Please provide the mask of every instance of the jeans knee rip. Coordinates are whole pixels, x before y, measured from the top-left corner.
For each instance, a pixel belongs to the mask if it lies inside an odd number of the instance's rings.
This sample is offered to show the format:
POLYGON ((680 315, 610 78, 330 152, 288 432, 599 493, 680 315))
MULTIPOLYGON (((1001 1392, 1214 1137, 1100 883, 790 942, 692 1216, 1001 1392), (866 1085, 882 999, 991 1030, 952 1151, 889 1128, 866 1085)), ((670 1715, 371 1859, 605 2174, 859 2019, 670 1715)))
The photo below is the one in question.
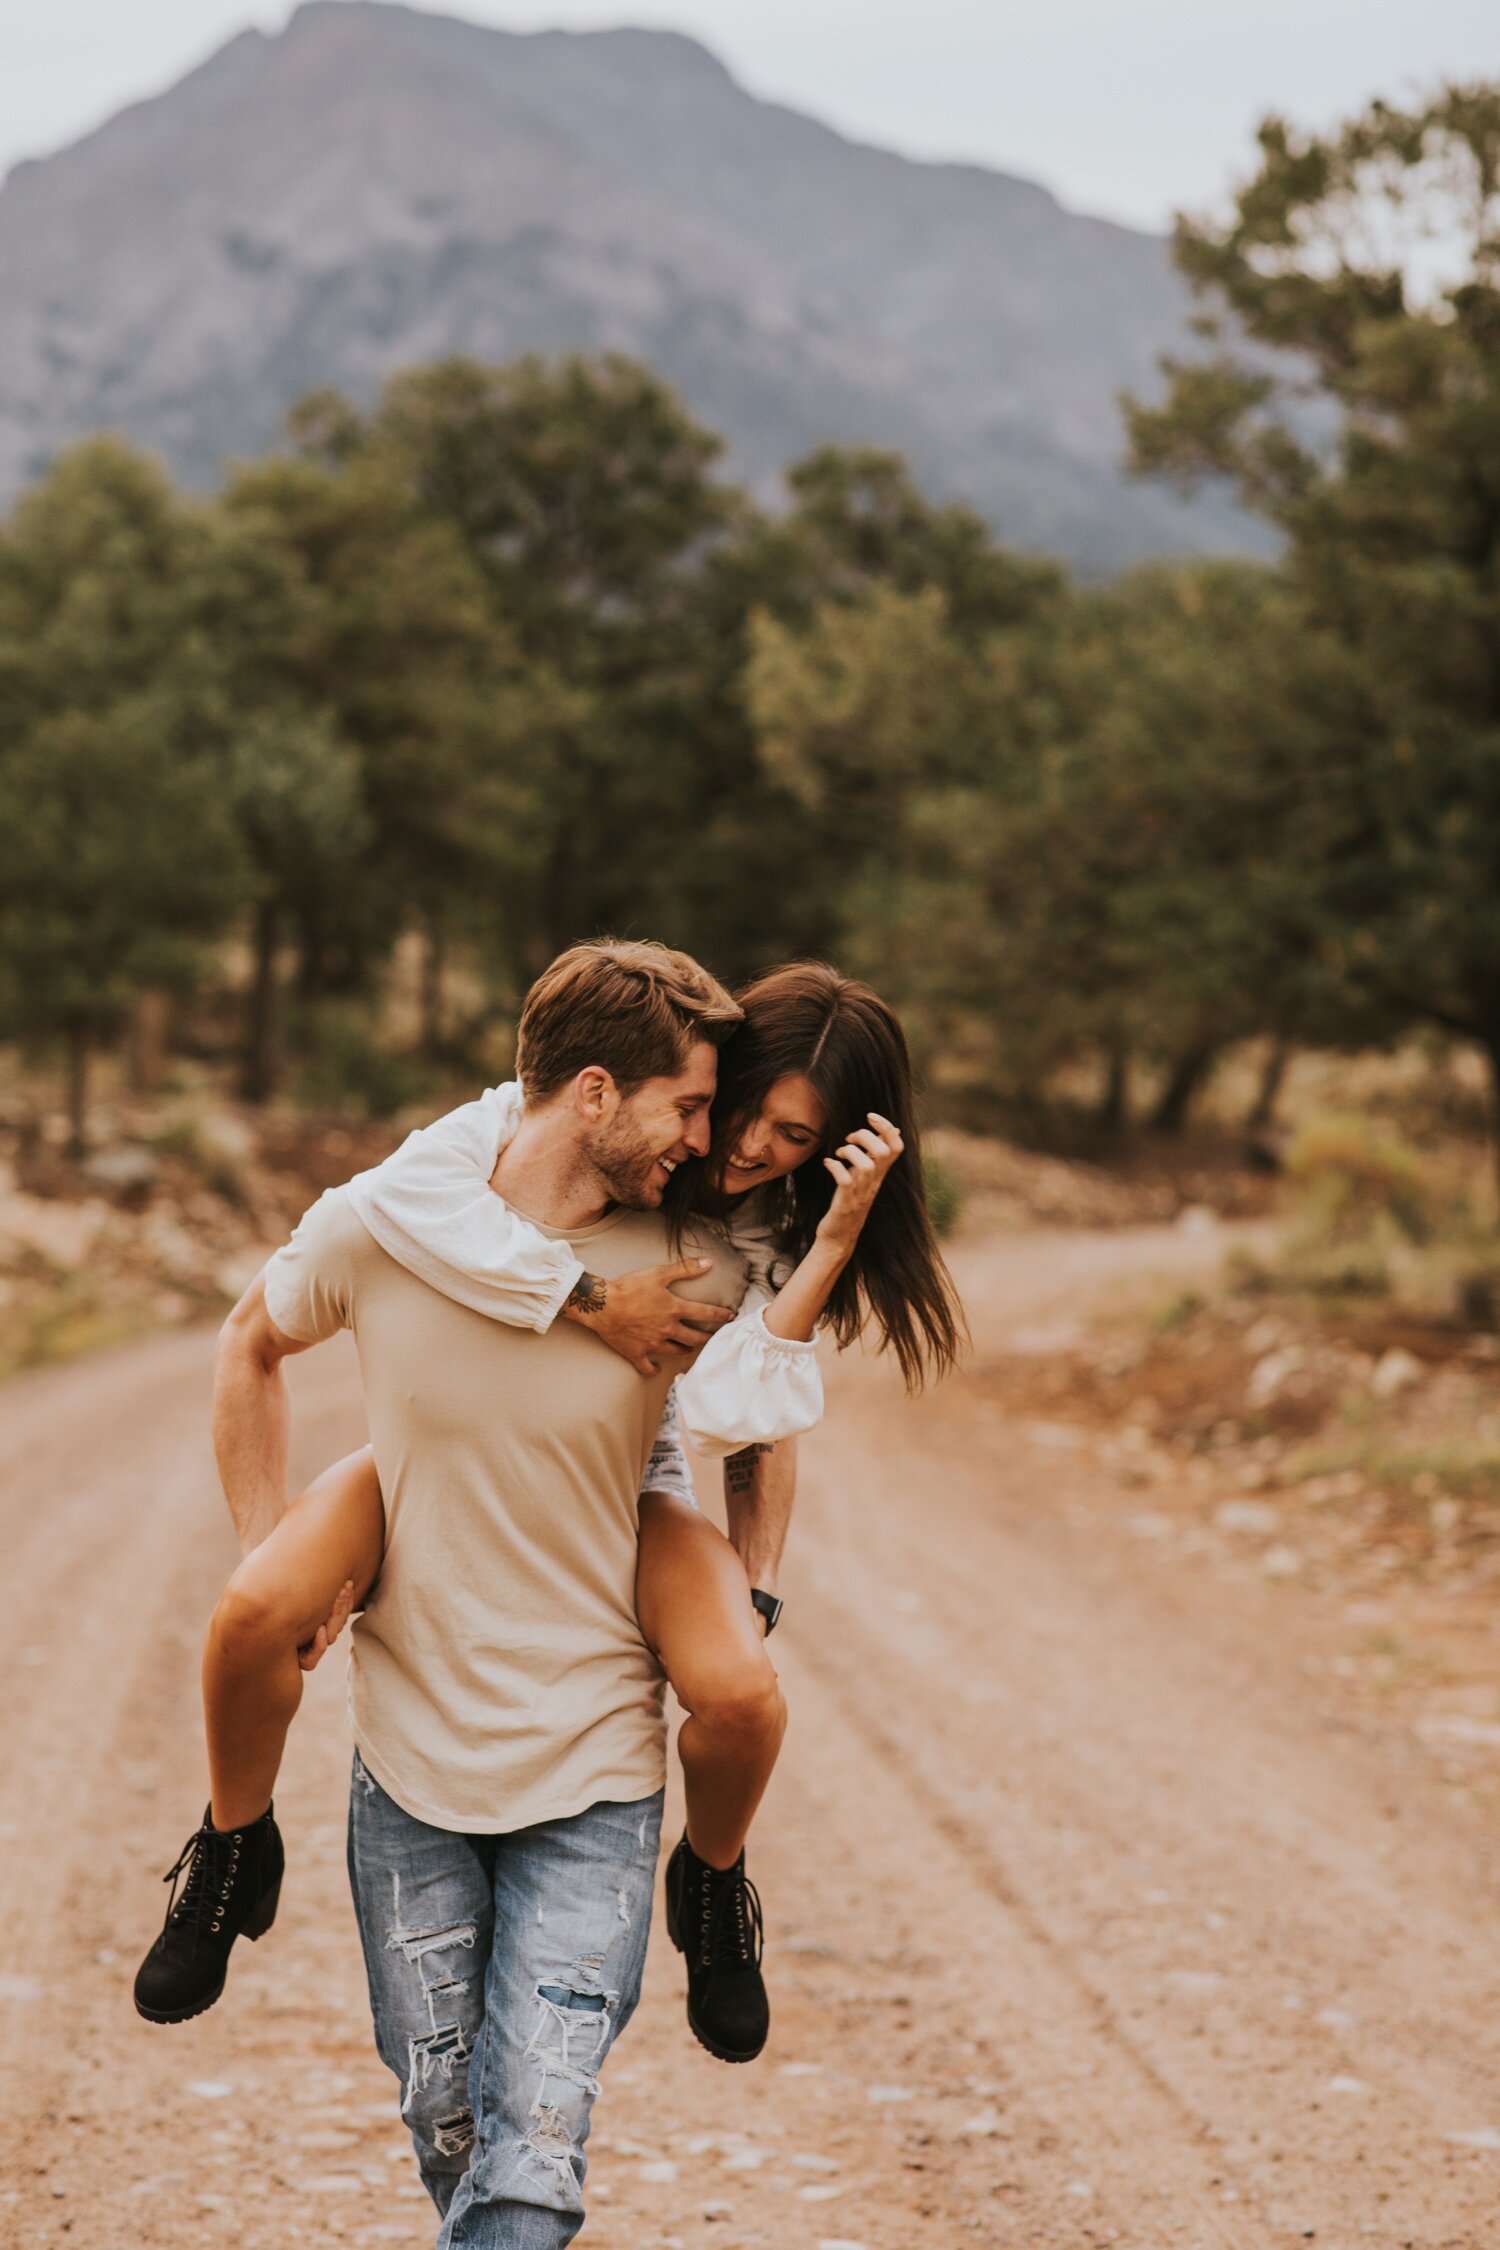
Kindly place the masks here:
MULTIPOLYGON (((408 2041, 408 2071, 400 2112, 411 2123, 417 2101, 437 2084, 450 2090, 463 2083, 472 2049, 468 2035, 461 2025, 449 2024, 423 2036, 413 2037, 408 2041)), ((445 2150, 436 2136, 441 2132, 453 2133, 463 2126, 472 2140, 472 2119, 467 2109, 434 2123, 430 2129, 440 2153, 457 2153, 451 2148, 445 2150)))
MULTIPOLYGON (((537 1985, 538 2020, 525 2054, 538 2065, 538 2086, 530 2111, 532 2125, 525 2142, 525 2149, 562 2181, 573 2183, 579 2131, 599 2087, 592 2069, 608 2042, 613 2007, 619 1995, 551 1982, 537 1985)), ((597 1976, 602 1956, 578 1964, 581 1984, 587 1987, 597 1976)))
POLYGON ((446 2118, 435 2120, 431 2128, 433 2149, 437 2155, 447 2157, 466 2156, 473 2147, 475 2135, 472 2113, 467 2109, 463 2109, 446 2118))
MULTIPOLYGON (((398 1919, 389 1926, 386 1950, 400 1952, 418 1974, 428 2017, 429 2031, 409 2038, 407 2074, 401 2101, 401 2115, 428 2141, 435 2155, 451 2158, 466 2155, 475 2140, 472 2113, 465 2104, 429 2121, 419 2114, 419 2106, 435 2086, 450 2103, 464 2084, 472 2048, 471 2035, 453 2018, 472 1980, 452 1973, 452 1965, 438 1957, 475 1948, 476 1925, 465 1923, 421 1929, 407 1926, 398 1919)), ((399 1887, 395 1903, 399 1917, 399 1887)))
POLYGON ((387 1951, 400 1951, 408 1962, 415 1965, 432 1953, 455 1948, 472 1950, 476 1942, 476 1930, 472 1923, 425 1929, 413 1929, 397 1923, 389 1928, 386 1946, 387 1951))

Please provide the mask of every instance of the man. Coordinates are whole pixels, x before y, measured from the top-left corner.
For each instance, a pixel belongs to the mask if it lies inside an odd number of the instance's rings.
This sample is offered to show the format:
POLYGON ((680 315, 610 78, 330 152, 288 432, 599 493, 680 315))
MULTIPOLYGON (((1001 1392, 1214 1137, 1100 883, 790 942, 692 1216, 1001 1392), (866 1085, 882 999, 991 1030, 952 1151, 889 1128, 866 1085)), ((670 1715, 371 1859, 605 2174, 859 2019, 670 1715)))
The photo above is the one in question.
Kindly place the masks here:
MULTIPOLYGON (((286 1415, 281 1361, 346 1326, 356 1337, 387 1524, 381 1576, 352 1637, 351 1704, 356 1743, 348 1854, 380 2052, 399 2078, 425 2181, 444 2217, 440 2250, 555 2250, 581 2226, 582 2149, 601 2061, 636 2004, 645 1952, 660 1825, 664 1752, 661 1678, 635 1620, 636 1502, 672 1374, 646 1378, 571 1322, 537 1333, 492 1323, 451 1302, 385 1256, 337 1189, 314 1207, 227 1324, 216 1396, 215 1441, 228 1499, 246 1545, 263 1536, 285 1506, 286 1415)), ((605 1280, 661 1261, 667 1241, 657 1207, 674 1168, 707 1152, 718 1045, 738 1021, 737 1005, 694 961, 661 947, 602 943, 574 948, 541 977, 523 1010, 518 1057, 526 1114, 495 1171, 496 1190, 605 1280)), ((242 1889, 246 1932, 273 1877, 270 1815, 244 1831, 225 1881, 242 1889)), ((721 1305, 743 1286, 731 1253, 705 1237, 709 1270, 681 1290, 721 1305)))

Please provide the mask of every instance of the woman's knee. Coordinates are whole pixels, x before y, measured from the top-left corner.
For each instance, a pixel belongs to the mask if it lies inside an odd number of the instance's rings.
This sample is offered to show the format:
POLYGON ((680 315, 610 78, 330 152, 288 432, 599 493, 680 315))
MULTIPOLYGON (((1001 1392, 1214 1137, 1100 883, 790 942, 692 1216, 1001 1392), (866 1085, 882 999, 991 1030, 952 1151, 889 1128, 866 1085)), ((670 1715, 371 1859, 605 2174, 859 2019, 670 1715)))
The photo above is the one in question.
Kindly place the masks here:
POLYGON ((310 1635, 303 1613, 304 1605, 291 1592, 249 1568, 250 1557, 232 1576, 213 1613, 209 1630, 210 1644, 230 1663, 252 1663, 296 1651, 310 1635))
POLYGON ((763 1649, 731 1660, 715 1663, 693 1679, 675 1687, 680 1700, 698 1721, 711 1728, 715 1735, 749 1747, 779 1741, 786 1728, 787 1709, 777 1675, 763 1649))

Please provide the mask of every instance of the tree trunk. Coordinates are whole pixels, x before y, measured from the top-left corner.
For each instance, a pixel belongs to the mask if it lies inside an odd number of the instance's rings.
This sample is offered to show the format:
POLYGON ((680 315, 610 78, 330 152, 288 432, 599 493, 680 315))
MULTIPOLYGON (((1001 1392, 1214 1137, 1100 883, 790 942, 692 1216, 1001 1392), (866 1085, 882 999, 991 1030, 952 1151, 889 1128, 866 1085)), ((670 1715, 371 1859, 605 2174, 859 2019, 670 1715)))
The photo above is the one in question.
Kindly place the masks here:
POLYGON ((266 1102, 274 1088, 276 1068, 275 1050, 279 916, 275 901, 264 899, 256 909, 253 934, 254 967, 248 1005, 245 1049, 240 1091, 246 1101, 257 1104, 266 1102))
POLYGON ((1217 1055, 1217 1048, 1209 1041, 1200 1041, 1183 1050, 1173 1064, 1149 1120, 1151 1131, 1169 1135, 1178 1133, 1184 1128, 1192 1102, 1208 1077, 1217 1055))
POLYGON ((421 971, 419 1000, 421 1049, 429 1059, 436 1059, 441 1051, 443 1028, 443 981, 446 948, 444 932, 435 918, 429 918, 425 935, 421 971))
POLYGON ((159 1088, 164 1077, 170 1016, 169 995, 158 989, 147 989, 137 996, 134 1010, 130 1048, 130 1081, 133 1091, 146 1094, 159 1088))
POLYGON ((1107 1054, 1105 1083, 1094 1121, 1102 1131, 1110 1135, 1118 1134, 1128 1121, 1129 1099, 1129 1052, 1122 1048, 1111 1048, 1107 1054))
POLYGON ((323 996, 327 986, 327 949, 325 933, 321 927, 304 920, 299 931, 296 976, 297 997, 304 1002, 314 1001, 323 996))
POLYGON ((69 1127, 68 1154, 76 1161, 87 1153, 87 1116, 89 1043, 87 1026, 76 1020, 69 1024, 67 1032, 67 1112, 69 1127))
POLYGON ((1244 1120, 1245 1129, 1252 1132, 1265 1130, 1272 1125, 1277 1101, 1291 1057, 1291 1043, 1284 1038, 1277 1038, 1270 1049, 1263 1068, 1258 1092, 1244 1120))

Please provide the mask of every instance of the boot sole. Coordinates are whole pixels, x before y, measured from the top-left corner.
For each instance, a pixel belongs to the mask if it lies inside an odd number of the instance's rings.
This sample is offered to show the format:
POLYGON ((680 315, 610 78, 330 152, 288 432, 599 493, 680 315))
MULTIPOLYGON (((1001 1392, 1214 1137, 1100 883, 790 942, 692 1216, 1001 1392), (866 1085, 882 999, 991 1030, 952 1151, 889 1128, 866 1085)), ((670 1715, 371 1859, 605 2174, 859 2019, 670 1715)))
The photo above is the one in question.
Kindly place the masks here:
POLYGON ((706 2034, 694 2017, 690 2008, 687 2012, 688 2025, 699 2044, 714 2058, 727 2064, 744 2064, 755 2060, 763 2053, 766 2042, 762 2041, 749 2050, 730 2050, 706 2034))
MULTIPOLYGON (((144 2020, 163 2025, 189 2021, 208 2011, 222 1996, 227 1980, 227 1973, 214 1991, 191 2006, 173 2010, 157 2010, 144 2005, 137 1997, 134 2001, 136 2011, 144 2020)), ((274 1884, 258 1904, 253 1921, 239 1933, 253 1942, 266 1933, 273 1924, 279 1903, 282 1877, 278 1876, 274 1884)))
POLYGON ((147 2021, 163 2025, 184 2022, 207 2012, 222 1995, 225 1987, 222 1981, 220 1985, 211 1995, 188 2008, 168 2011, 156 2010, 143 2005, 138 1999, 134 2002, 137 2014, 147 2021))

